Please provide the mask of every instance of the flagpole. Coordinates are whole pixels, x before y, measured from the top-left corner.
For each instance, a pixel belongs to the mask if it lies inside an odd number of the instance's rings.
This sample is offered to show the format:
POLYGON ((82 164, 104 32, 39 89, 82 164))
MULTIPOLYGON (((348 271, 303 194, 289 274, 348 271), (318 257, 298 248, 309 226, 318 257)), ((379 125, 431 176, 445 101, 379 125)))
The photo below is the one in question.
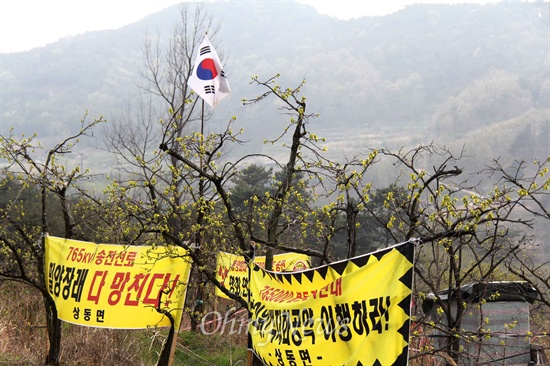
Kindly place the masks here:
MULTIPOLYGON (((205 102, 202 98, 201 109, 201 126, 200 130, 199 153, 199 165, 200 169, 199 186, 199 210, 197 219, 198 229, 198 234, 196 238, 197 249, 195 254, 200 255, 202 250, 203 230, 204 212, 204 177, 202 173, 203 169, 203 155, 204 131, 205 102)), ((202 273, 199 268, 199 273, 198 304, 198 309, 202 314, 203 308, 203 298, 202 273)))
MULTIPOLYGON (((247 306, 247 310, 249 322, 250 324, 251 314, 250 296, 251 288, 250 284, 251 276, 251 263, 254 259, 255 255, 255 250, 252 240, 249 247, 249 251, 247 255, 248 258, 247 262, 248 272, 248 283, 247 306)), ((247 362, 247 366, 253 366, 254 362, 254 355, 253 351, 252 338, 250 333, 250 329, 248 329, 247 340, 248 355, 247 362)))
MULTIPOLYGON (((199 179, 199 211, 197 221, 199 225, 198 233, 195 238, 196 242, 196 246, 195 251, 200 254, 202 239, 202 233, 203 211, 202 209, 204 192, 204 178, 202 174, 203 166, 203 158, 202 151, 204 131, 204 99, 202 98, 201 109, 201 122, 199 142, 199 165, 201 173, 199 179)), ((174 360, 177 341, 177 334, 179 330, 175 331, 173 339, 169 358, 167 366, 172 366, 174 360)), ((202 274, 199 268, 199 286, 198 290, 199 298, 195 300, 196 304, 200 305, 199 310, 202 312, 202 274)))
MULTIPOLYGON (((204 152, 205 100, 213 110, 220 100, 231 93, 230 85, 225 76, 222 64, 217 53, 209 40, 206 31, 204 37, 199 47, 198 52, 193 69, 187 80, 187 84, 196 94, 202 98, 201 111, 201 116, 200 139, 198 143, 199 153, 199 195, 197 221, 198 226, 198 230, 195 236, 195 243, 197 247, 194 253, 200 255, 204 231, 203 225, 206 207, 204 198, 205 194, 205 175, 203 171, 204 167, 204 152)), ((202 312, 203 305, 204 290, 202 286, 202 273, 199 268, 199 276, 200 282, 195 307, 202 312)))

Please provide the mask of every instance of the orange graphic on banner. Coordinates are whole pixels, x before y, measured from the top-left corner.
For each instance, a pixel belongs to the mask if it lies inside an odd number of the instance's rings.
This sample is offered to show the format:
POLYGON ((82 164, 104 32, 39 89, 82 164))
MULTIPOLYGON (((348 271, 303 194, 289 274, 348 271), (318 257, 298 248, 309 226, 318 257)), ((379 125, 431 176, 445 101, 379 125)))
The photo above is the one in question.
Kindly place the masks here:
MULTIPOLYGON (((216 268, 216 278, 223 286, 231 292, 246 299, 248 295, 248 268, 245 260, 243 256, 233 254, 224 252, 218 252, 216 268)), ((310 257, 304 254, 291 253, 278 254, 273 256, 273 270, 276 272, 295 272, 310 268, 310 257)), ((265 256, 254 257, 254 262, 261 267, 265 267, 265 256)), ((217 286, 215 292, 217 296, 228 298, 217 286)))

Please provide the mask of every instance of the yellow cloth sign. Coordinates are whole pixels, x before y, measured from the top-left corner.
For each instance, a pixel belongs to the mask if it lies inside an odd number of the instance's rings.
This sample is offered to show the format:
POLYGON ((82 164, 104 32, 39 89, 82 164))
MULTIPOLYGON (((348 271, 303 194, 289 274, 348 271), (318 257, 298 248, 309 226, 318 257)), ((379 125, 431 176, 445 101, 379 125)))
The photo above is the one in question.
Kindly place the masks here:
POLYGON ((309 270, 295 273, 276 273, 267 271, 251 263, 249 310, 251 314, 249 326, 251 348, 266 365, 344 365, 348 366, 365 365, 407 365, 408 353, 409 323, 414 244, 407 242, 373 253, 309 270))
POLYGON ((190 259, 184 249, 146 246, 127 246, 107 244, 98 244, 47 236, 46 240, 45 273, 46 285, 50 294, 54 298, 59 318, 67 322, 95 327, 135 329, 153 326, 169 326, 170 322, 168 318, 154 309, 159 308, 168 311, 174 317, 176 329, 179 328, 190 269, 190 259))
MULTIPOLYGON (((218 252, 217 261, 216 278, 223 286, 231 292, 245 299, 248 297, 248 267, 243 256, 222 252, 218 252)), ((304 254, 292 253, 274 254, 273 261, 273 268, 275 272, 290 272, 299 271, 310 268, 310 257, 304 254)), ((261 267, 265 269, 265 256, 254 257, 254 262, 261 267)), ((228 298, 217 286, 215 292, 217 296, 228 298)))

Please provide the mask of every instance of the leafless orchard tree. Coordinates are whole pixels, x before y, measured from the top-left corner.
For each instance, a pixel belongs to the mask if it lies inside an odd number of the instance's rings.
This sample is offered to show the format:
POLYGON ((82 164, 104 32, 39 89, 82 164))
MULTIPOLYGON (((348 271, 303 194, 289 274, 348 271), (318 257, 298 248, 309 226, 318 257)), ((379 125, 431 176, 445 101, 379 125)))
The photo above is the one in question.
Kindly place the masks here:
POLYGON ((60 161, 68 156, 81 138, 91 136, 93 128, 98 124, 105 121, 101 118, 88 123, 84 118, 81 122, 81 129, 77 133, 62 140, 49 149, 44 149, 36 136, 17 138, 11 130, 10 136, 0 136, 0 154, 8 163, 3 172, 4 178, 3 182, 19 190, 14 199, 7 202, 0 209, 0 248, 3 258, 0 268, 0 278, 22 282, 40 291, 44 300, 49 347, 45 361, 45 365, 59 365, 61 346, 61 324, 54 301, 48 288, 48 279, 44 278, 44 260, 45 256, 44 237, 53 230, 67 238, 72 238, 86 226, 85 221, 92 219, 79 211, 79 198, 91 197, 91 194, 82 187, 81 182, 90 178, 89 172, 81 170, 79 164, 70 169, 60 161), (38 213, 32 211, 33 202, 39 202, 36 209, 39 213, 40 220, 35 222, 31 218, 38 213), (26 201, 17 197, 27 193, 26 201))
MULTIPOLYGON (((463 330, 463 322, 467 314, 479 306, 471 302, 470 294, 461 292, 465 285, 476 283, 485 284, 495 281, 524 279, 536 288, 547 292, 548 274, 540 271, 542 265, 519 259, 524 251, 525 233, 533 229, 536 216, 545 215, 540 195, 548 193, 547 168, 540 164, 536 173, 529 176, 530 183, 526 185, 510 184, 512 177, 499 168, 492 170, 503 175, 490 192, 477 192, 481 182, 467 183, 464 168, 460 168, 462 153, 455 155, 447 149, 432 144, 398 152, 382 151, 384 155, 394 158, 397 165, 401 166, 403 175, 409 177, 406 187, 407 195, 405 199, 397 200, 389 194, 384 205, 393 210, 394 214, 387 223, 388 230, 393 231, 396 241, 417 238, 421 241, 415 263, 417 307, 428 296, 434 296, 429 300, 438 310, 441 320, 436 323, 418 309, 413 334, 442 334, 447 341, 432 344, 411 358, 420 358, 428 354, 439 356, 448 364, 455 362, 482 362, 487 355, 473 354, 466 344, 478 344, 477 349, 492 335, 488 329, 481 329, 475 333, 469 333, 463 330), (452 294, 456 301, 445 298, 444 293, 452 294), (537 207, 537 212, 525 207, 537 207)), ((484 176, 471 171, 473 177, 484 176)), ((543 296, 541 302, 549 305, 543 296)))

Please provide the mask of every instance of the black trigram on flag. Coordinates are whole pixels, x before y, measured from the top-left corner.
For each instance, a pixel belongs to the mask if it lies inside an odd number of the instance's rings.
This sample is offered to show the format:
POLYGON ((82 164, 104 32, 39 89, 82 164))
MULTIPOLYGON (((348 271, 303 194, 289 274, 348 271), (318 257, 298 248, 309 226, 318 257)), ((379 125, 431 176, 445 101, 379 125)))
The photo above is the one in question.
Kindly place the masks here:
POLYGON ((205 85, 204 88, 206 94, 215 94, 215 86, 213 85, 205 85))
POLYGON ((206 47, 202 47, 199 52, 200 56, 202 56, 206 54, 211 52, 210 50, 210 46, 204 46, 206 47))
POLYGON ((224 70, 221 70, 221 77, 226 78, 226 76, 224 70))
POLYGON ((226 96, 232 92, 224 73, 221 72, 222 66, 215 49, 210 43, 206 35, 198 48, 198 54, 194 64, 193 71, 189 77, 187 83, 191 89, 199 95, 207 103, 213 108, 226 96))

